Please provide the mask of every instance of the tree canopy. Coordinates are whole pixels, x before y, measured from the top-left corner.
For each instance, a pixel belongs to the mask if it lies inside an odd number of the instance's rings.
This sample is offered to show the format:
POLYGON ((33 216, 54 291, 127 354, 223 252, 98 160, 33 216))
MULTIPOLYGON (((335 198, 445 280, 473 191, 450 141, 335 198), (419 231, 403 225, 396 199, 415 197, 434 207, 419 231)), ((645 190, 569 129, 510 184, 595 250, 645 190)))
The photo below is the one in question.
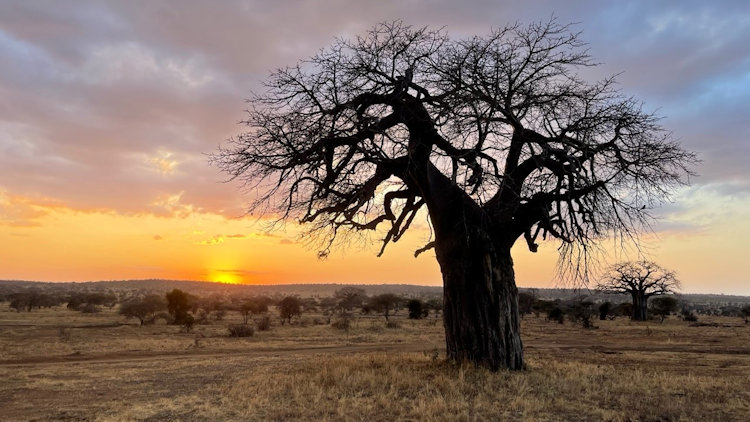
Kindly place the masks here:
POLYGON ((647 261, 638 261, 636 262, 625 262, 612 265, 598 283, 598 289, 607 293, 619 293, 631 295, 633 302, 633 309, 632 320, 646 320, 648 299, 653 296, 674 293, 681 287, 675 272, 666 269, 653 262, 647 261))
POLYGON ((386 226, 381 250, 401 237, 431 198, 424 190, 426 177, 444 176, 493 219, 504 242, 511 245, 523 235, 530 250, 536 251, 539 236, 561 239, 564 253, 583 252, 590 242, 610 235, 631 235, 649 222, 649 210, 668 196, 671 188, 684 182, 696 157, 685 150, 659 124, 658 116, 643 110, 641 103, 618 92, 614 77, 591 83, 583 80, 576 70, 596 65, 574 28, 551 21, 527 26, 513 25, 492 31, 489 35, 453 40, 442 30, 415 28, 399 22, 385 23, 352 40, 340 40, 309 59, 271 74, 265 85, 268 90, 249 99, 248 132, 233 139, 213 159, 227 173, 257 192, 252 208, 269 207, 282 219, 296 218, 327 241, 320 251, 324 257, 336 237, 386 226))

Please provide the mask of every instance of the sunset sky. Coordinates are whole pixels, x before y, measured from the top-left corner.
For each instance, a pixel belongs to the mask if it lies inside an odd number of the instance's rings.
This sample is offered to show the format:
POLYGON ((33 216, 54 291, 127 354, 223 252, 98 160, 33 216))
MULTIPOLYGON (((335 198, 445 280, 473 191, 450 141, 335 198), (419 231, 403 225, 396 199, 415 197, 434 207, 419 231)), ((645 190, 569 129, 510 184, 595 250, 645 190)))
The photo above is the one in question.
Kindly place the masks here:
MULTIPOLYGON (((651 259, 677 272, 685 291, 749 295, 750 213, 750 2, 742 1, 465 1, 322 1, 53 1, 2 1, 0 7, 0 279, 60 281, 161 278, 254 283, 388 283, 441 284, 440 273, 432 252, 415 259, 412 254, 430 236, 425 223, 376 259, 377 245, 358 244, 336 251, 328 260, 318 261, 314 249, 307 248, 294 223, 272 233, 264 230, 267 217, 243 215, 247 198, 206 160, 225 139, 242 132, 244 102, 272 70, 316 53, 336 38, 360 34, 380 21, 402 19, 411 25, 445 27, 453 38, 485 33, 507 23, 545 20, 554 15, 562 22, 577 22, 593 57, 602 64, 584 75, 591 80, 617 73, 622 91, 644 101, 645 108, 664 116, 662 124, 703 161, 691 186, 675 193, 674 202, 659 209, 655 233, 643 238, 651 259)), ((514 251, 519 286, 555 287, 556 243, 547 243, 535 255, 518 246, 514 251)))

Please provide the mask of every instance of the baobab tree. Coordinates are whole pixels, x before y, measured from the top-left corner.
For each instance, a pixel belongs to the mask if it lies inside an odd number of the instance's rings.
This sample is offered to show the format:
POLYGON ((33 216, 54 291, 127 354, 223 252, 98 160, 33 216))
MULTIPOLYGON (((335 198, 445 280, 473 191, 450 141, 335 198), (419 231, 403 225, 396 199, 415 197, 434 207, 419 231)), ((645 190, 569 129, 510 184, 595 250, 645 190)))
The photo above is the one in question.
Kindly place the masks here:
POLYGON ((595 66, 577 32, 553 20, 528 26, 512 25, 483 36, 452 40, 445 31, 411 27, 400 22, 380 24, 361 37, 341 39, 309 59, 271 73, 265 84, 266 90, 249 98, 248 131, 228 141, 212 158, 213 162, 254 196, 250 210, 272 212, 282 220, 295 219, 308 227, 307 237, 320 240, 319 256, 326 257, 337 243, 356 234, 373 233, 382 238, 380 255, 390 243, 398 241, 417 219, 427 219, 435 235, 415 255, 433 248, 442 273, 447 357, 457 361, 467 360, 492 369, 524 367, 511 247, 521 237, 534 253, 540 240, 549 237, 561 241, 562 262, 572 262, 573 274, 585 273, 587 252, 594 242, 610 235, 631 236, 649 221, 649 209, 664 200, 674 186, 684 183, 694 156, 680 147, 659 125, 657 117, 642 110, 640 103, 617 92, 613 77, 589 84, 576 74, 579 68, 595 66))
POLYGON ((681 286, 674 272, 665 269, 655 263, 648 261, 640 261, 638 262, 628 262, 615 264, 610 267, 606 274, 598 283, 598 289, 607 293, 621 293, 630 295, 633 303, 633 308, 631 319, 644 322, 647 318, 647 304, 649 297, 674 293, 681 286))

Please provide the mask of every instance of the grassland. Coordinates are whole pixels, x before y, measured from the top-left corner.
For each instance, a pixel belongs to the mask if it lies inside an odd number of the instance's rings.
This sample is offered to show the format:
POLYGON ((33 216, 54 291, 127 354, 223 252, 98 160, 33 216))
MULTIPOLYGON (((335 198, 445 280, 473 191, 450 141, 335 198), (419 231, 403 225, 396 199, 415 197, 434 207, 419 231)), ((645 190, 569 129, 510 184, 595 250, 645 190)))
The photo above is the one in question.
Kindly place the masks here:
POLYGON ((239 322, 239 315, 229 314, 226 320, 198 326, 189 334, 177 327, 161 324, 140 327, 109 310, 90 316, 60 308, 17 313, 0 304, 0 415, 3 421, 50 420, 137 421, 296 420, 469 420, 750 421, 750 327, 737 318, 705 317, 699 321, 708 325, 694 326, 674 318, 663 322, 597 321, 598 329, 586 330, 569 324, 561 325, 528 315, 522 324, 528 365, 527 371, 490 373, 478 368, 445 363, 442 326, 438 319, 410 321, 397 314, 398 328, 386 328, 381 317, 359 317, 348 331, 333 329, 321 315, 304 315, 299 325, 275 326, 250 338, 228 338, 226 325, 239 322))

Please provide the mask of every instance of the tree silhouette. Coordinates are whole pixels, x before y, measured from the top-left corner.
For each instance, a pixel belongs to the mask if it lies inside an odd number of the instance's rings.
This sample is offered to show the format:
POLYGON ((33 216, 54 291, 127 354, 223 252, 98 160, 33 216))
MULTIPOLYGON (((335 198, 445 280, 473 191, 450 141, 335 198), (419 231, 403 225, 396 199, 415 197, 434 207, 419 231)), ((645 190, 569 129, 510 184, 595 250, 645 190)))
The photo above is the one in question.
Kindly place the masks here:
POLYGON ((662 296, 656 297, 651 301, 651 308, 654 313, 660 317, 660 322, 664 323, 663 322, 666 317, 670 314, 679 310, 679 301, 675 297, 671 296, 662 296))
POLYGON ((134 317, 139 319, 141 327, 150 319, 152 322, 156 313, 165 309, 166 307, 165 298, 159 295, 149 295, 142 298, 130 300, 122 304, 119 311, 120 314, 129 318, 134 317))
POLYGON ((188 332, 189 331, 195 319, 188 313, 196 299, 180 289, 174 289, 170 292, 166 293, 165 297, 167 302, 167 308, 169 313, 173 318, 173 324, 182 325, 189 321, 190 322, 189 326, 185 325, 188 332))
POLYGON ((281 320, 282 326, 286 322, 291 323, 292 317, 300 317, 302 312, 302 301, 298 297, 292 296, 286 296, 277 304, 281 320))
POLYGON ((367 298, 366 292, 364 289, 350 286, 346 286, 334 292, 334 298, 338 299, 338 305, 342 311, 348 312, 357 307, 361 307, 364 302, 367 298))
POLYGON ((410 27, 400 22, 379 24, 364 36, 337 42, 306 61, 271 73, 264 92, 249 99, 248 132, 233 138, 212 157, 213 162, 255 195, 250 209, 274 212, 281 220, 296 219, 309 227, 309 238, 321 240, 319 256, 328 256, 335 241, 348 241, 352 235, 371 233, 382 237, 381 255, 388 244, 399 240, 416 219, 428 217, 434 236, 416 255, 433 247, 442 272, 447 356, 455 361, 468 360, 492 369, 524 367, 511 247, 520 237, 536 252, 539 238, 559 238, 569 276, 585 275, 591 244, 607 236, 633 236, 649 222, 649 209, 667 197, 672 187, 683 183, 695 155, 685 151, 659 126, 657 117, 642 110, 639 103, 618 93, 613 77, 589 84, 577 75, 576 69, 594 65, 577 33, 553 20, 528 26, 510 25, 488 35, 453 41, 444 31, 410 27))
POLYGON ((385 293, 383 294, 377 295, 370 298, 368 302, 368 306, 374 311, 382 313, 387 322, 390 316, 391 311, 395 309, 402 300, 399 296, 391 293, 385 293))
POLYGON ((673 293, 680 287, 680 283, 677 279, 675 273, 667 270, 652 262, 647 261, 619 263, 611 266, 606 274, 598 283, 598 289, 607 293, 621 293, 631 295, 633 306, 631 318, 638 321, 643 321, 647 319, 647 302, 651 296, 673 293))

